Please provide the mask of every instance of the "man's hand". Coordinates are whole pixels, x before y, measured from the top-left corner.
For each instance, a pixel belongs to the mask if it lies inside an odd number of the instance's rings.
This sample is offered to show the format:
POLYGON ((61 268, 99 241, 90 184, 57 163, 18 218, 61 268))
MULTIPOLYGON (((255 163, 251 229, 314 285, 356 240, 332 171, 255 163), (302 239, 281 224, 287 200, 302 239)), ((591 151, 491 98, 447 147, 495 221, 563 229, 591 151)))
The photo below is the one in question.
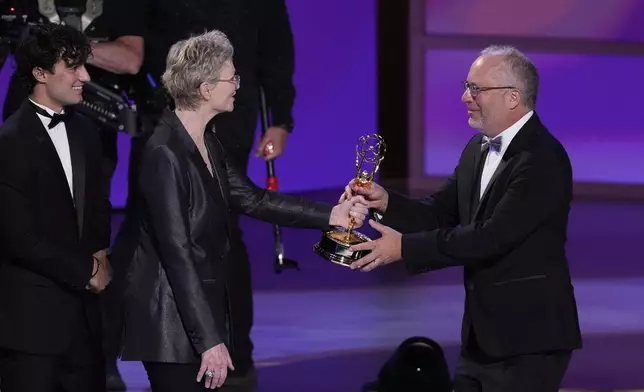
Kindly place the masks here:
POLYGON ((205 385, 206 389, 213 389, 221 387, 224 383, 227 377, 227 369, 234 370, 229 353, 225 345, 222 343, 206 351, 201 356, 201 365, 196 380, 199 384, 205 376, 205 385))
POLYGON ((116 74, 129 74, 134 75, 139 72, 143 62, 144 52, 144 41, 143 37, 135 36, 122 36, 113 41, 107 42, 92 43, 92 54, 88 59, 88 63, 97 67, 116 74))
POLYGON ((354 218, 355 222, 354 228, 358 228, 362 226, 368 213, 367 201, 361 196, 356 196, 333 207, 330 218, 329 223, 330 226, 340 226, 346 228, 349 226, 350 216, 354 218))
POLYGON ((351 269, 360 269, 365 272, 370 271, 378 267, 400 260, 402 257, 402 234, 390 228, 372 220, 369 220, 369 225, 381 233, 381 237, 375 240, 354 245, 350 247, 350 251, 367 250, 371 250, 371 252, 365 256, 351 264, 351 269))
POLYGON ((107 257, 107 250, 102 250, 97 252, 93 255, 94 259, 93 276, 90 280, 88 289, 95 293, 99 293, 103 291, 107 286, 110 282, 112 278, 112 271, 111 266, 107 257))
POLYGON ((349 182, 339 200, 339 204, 357 195, 362 195, 367 202, 367 206, 372 209, 381 214, 384 214, 387 208, 388 202, 388 192, 380 185, 374 182, 371 183, 366 186, 360 186, 357 184, 355 178, 349 182))
POLYGON ((273 126, 273 127, 268 128, 258 144, 256 152, 256 157, 263 157, 267 161, 274 159, 280 156, 284 153, 289 132, 286 130, 280 127, 273 126))

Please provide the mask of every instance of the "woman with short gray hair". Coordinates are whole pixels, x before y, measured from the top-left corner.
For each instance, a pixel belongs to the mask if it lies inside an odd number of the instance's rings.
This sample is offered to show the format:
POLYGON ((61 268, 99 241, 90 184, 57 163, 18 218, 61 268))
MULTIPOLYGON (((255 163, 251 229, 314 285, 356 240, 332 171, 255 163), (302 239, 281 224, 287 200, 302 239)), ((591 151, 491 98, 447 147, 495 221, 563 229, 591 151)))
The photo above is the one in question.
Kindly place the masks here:
POLYGON ((112 257, 121 259, 117 265, 128 265, 124 280, 125 332, 122 359, 128 361, 143 361, 153 392, 200 391, 220 387, 225 381, 228 369, 233 369, 228 349, 234 334, 230 323, 227 275, 234 257, 230 250, 231 212, 241 213, 279 225, 323 230, 331 226, 348 226, 351 215, 361 227, 368 211, 365 200, 359 196, 333 206, 272 192, 258 187, 228 159, 214 131, 206 126, 216 114, 233 111, 236 92, 240 84, 232 59, 234 50, 225 35, 218 31, 211 31, 176 43, 168 53, 163 82, 170 96, 174 99, 176 110, 163 115, 156 129, 143 142, 136 172, 136 191, 126 218, 129 235, 118 235, 113 249, 130 249, 114 253, 112 257))
MULTIPOLYGON (((174 100, 176 108, 180 110, 197 110, 201 104, 202 96, 199 87, 204 82, 214 86, 219 81, 230 82, 234 87, 231 94, 239 88, 239 76, 234 74, 234 70, 232 66, 233 48, 227 37, 222 32, 214 30, 204 34, 181 41, 172 46, 167 57, 165 72, 162 76, 162 80, 169 94, 174 100), (230 79, 219 79, 223 71, 232 71, 233 75, 230 79)), ((232 100, 228 102, 230 106, 226 105, 225 111, 232 111, 232 100)), ((221 99, 228 98, 224 94, 221 99)))

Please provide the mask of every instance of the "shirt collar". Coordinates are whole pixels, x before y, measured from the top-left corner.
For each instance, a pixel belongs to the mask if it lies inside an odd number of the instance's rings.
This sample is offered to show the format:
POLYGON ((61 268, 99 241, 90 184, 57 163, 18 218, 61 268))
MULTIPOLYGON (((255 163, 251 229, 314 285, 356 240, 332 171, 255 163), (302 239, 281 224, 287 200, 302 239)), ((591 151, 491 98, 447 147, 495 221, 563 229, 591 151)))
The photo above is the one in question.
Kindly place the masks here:
POLYGON ((501 150, 500 153, 504 152, 510 144, 513 139, 532 116, 534 112, 533 109, 527 113, 520 119, 512 125, 506 129, 494 138, 491 139, 501 138, 502 140, 501 150))
MULTIPOLYGON (((46 112, 52 116, 57 113, 55 111, 49 108, 34 101, 33 99, 29 98, 29 99, 32 103, 38 107, 39 107, 46 111, 46 112)), ((64 109, 58 114, 63 114, 65 113, 64 109)))

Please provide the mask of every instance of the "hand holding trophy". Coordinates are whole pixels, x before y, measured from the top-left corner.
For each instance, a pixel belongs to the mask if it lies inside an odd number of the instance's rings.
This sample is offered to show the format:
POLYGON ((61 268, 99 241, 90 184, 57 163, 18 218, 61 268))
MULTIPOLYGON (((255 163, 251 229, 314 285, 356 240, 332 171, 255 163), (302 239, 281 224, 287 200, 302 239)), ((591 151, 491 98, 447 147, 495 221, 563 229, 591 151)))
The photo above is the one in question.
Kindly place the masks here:
MULTIPOLYGON (((314 246, 314 250, 317 254, 334 263, 348 267, 355 261, 369 253, 369 251, 357 251, 353 252, 349 250, 350 246, 360 243, 371 241, 371 239, 360 232, 354 231, 355 220, 350 216, 349 226, 346 230, 340 227, 333 229, 323 231, 321 241, 314 246)), ((355 185, 362 187, 369 187, 373 182, 374 177, 379 169, 386 152, 386 144, 381 136, 374 134, 369 134, 359 138, 356 148, 356 172, 355 185)))

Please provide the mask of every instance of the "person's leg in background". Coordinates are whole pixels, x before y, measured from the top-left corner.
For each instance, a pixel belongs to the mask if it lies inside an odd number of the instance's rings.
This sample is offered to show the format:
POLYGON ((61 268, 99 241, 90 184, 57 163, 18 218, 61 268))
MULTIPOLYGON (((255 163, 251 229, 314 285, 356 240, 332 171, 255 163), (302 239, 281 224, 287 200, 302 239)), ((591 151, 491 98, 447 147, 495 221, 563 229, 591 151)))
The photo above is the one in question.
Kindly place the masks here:
MULTIPOLYGON (((251 267, 249 255, 243 239, 243 232, 240 224, 239 215, 234 215, 231 220, 233 224, 231 232, 231 249, 236 261, 233 263, 232 280, 234 286, 230 297, 231 315, 231 321, 233 332, 233 349, 230 356, 236 369, 229 374, 228 381, 224 386, 237 387, 254 387, 257 382, 256 377, 253 358, 253 350, 254 346, 250 335, 254 320, 254 310, 251 267)), ((239 392, 248 390, 240 388, 239 392)), ((250 150, 245 153, 250 155, 250 150)))
MULTIPOLYGON (((114 276, 112 281, 103 294, 104 338, 104 346, 107 381, 107 391, 126 390, 126 386, 118 370, 117 361, 120 352, 124 318, 121 295, 124 291, 122 284, 129 265, 122 265, 118 263, 130 258, 123 256, 134 252, 134 247, 126 249, 111 249, 122 256, 121 261, 117 256, 111 260, 114 276)), ((132 198, 136 198, 136 187, 131 185, 136 183, 141 149, 146 139, 144 135, 153 132, 162 113, 139 113, 139 128, 134 135, 130 135, 130 151, 128 173, 128 189, 127 204, 132 198)), ((111 193, 111 180, 117 164, 118 140, 118 134, 106 135, 104 137, 104 148, 105 160, 104 165, 110 181, 106 182, 106 192, 111 193)), ((121 234, 126 236, 136 243, 134 239, 137 234, 136 227, 132 227, 132 230, 124 230, 127 220, 121 223, 121 234)))
POLYGON ((126 390, 126 385, 118 369, 118 357, 120 350, 120 342, 123 319, 120 304, 115 291, 112 287, 108 287, 101 295, 102 304, 103 324, 104 335, 103 344, 103 351, 105 362, 106 387, 108 391, 121 391, 126 390))
MULTIPOLYGON (((105 366, 107 389, 113 391, 126 390, 126 386, 118 370, 117 361, 122 318, 119 305, 113 291, 109 287, 101 294, 101 302, 104 337, 103 341, 105 360, 105 366)), ((108 129, 101 129, 101 139, 103 150, 103 155, 104 191, 109 197, 111 194, 112 179, 118 163, 118 133, 108 129)))
MULTIPOLYGON (((231 220, 233 225, 231 232, 231 252, 235 258, 231 275, 232 283, 230 289, 231 322, 233 331, 233 346, 230 354, 236 371, 230 372, 222 391, 234 390, 242 392, 252 390, 257 383, 253 357, 253 343, 250 335, 253 324, 253 299, 251 269, 249 257, 246 246, 243 240, 243 232, 240 226, 239 215, 234 215, 231 220)), ((227 155, 242 172, 247 173, 248 166, 252 151, 256 132, 258 107, 247 108, 239 104, 233 112, 220 115, 213 120, 215 131, 224 148, 227 155)))

